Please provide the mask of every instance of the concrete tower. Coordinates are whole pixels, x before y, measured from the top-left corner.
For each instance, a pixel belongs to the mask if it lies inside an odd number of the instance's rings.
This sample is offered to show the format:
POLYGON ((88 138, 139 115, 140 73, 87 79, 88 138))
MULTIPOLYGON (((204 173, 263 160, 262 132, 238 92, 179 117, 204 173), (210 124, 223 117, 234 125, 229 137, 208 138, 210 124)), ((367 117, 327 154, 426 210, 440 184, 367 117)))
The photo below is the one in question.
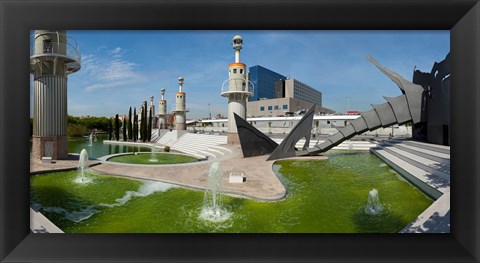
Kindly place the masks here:
POLYGON ((68 36, 66 31, 44 30, 35 30, 33 38, 33 47, 30 59, 31 73, 34 77, 34 88, 33 131, 32 154, 33 158, 40 159, 43 157, 50 157, 53 159, 65 159, 68 157, 67 138, 67 76, 80 70, 81 58, 76 40, 68 36))
POLYGON ((167 102, 164 97, 165 91, 165 89, 163 88, 159 91, 161 91, 161 99, 159 102, 159 118, 158 125, 159 129, 167 129, 167 121, 166 117, 167 113, 167 102))
POLYGON ((185 92, 182 91, 182 87, 184 80, 183 76, 178 78, 179 88, 179 92, 176 93, 176 101, 175 116, 176 130, 186 130, 186 110, 187 112, 186 105, 186 101, 185 92))
POLYGON ((246 65, 240 62, 240 51, 243 46, 243 40, 241 36, 235 35, 232 41, 232 45, 235 52, 235 62, 229 65, 229 78, 223 83, 221 96, 228 97, 228 121, 227 142, 230 144, 238 144, 240 143, 234 117, 234 113, 246 120, 246 101, 248 97, 253 95, 253 91, 252 84, 247 80, 246 65), (224 89, 227 82, 228 84, 228 90, 224 89))

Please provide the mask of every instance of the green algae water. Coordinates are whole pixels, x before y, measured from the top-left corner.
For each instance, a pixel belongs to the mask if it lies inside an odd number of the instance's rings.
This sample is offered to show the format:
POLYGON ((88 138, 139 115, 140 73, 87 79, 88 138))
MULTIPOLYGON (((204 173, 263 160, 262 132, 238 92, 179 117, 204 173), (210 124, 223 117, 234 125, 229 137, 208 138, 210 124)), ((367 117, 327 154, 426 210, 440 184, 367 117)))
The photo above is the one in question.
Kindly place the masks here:
POLYGON ((80 153, 81 149, 86 149, 90 158, 98 158, 107 155, 119 153, 134 152, 150 152, 150 147, 134 146, 125 145, 109 144, 104 144, 103 141, 108 139, 108 135, 97 135, 95 139, 92 140, 92 144, 90 146, 88 137, 70 138, 68 142, 68 153, 80 153))
POLYGON ((178 154, 156 153, 152 159, 152 154, 143 153, 141 154, 130 154, 118 156, 113 157, 108 159, 108 161, 123 163, 140 164, 172 164, 185 163, 196 162, 199 160, 195 157, 178 154))
MULTIPOLYGON (((96 138, 92 140, 92 144, 90 145, 88 137, 72 137, 68 139, 68 153, 80 153, 81 149, 86 149, 88 153, 90 158, 98 158, 107 155, 120 153, 135 152, 150 152, 151 148, 143 146, 120 145, 114 144, 104 144, 103 141, 108 139, 108 135, 98 134, 96 138)), ((30 141, 30 154, 32 150, 32 141, 30 141)))
POLYGON ((329 159, 322 161, 304 161, 286 160, 275 162, 274 169, 287 190, 286 198, 273 202, 264 202, 229 196, 222 196, 223 207, 229 212, 229 217, 220 222, 207 221, 200 218, 204 195, 203 191, 187 189, 159 182, 141 181, 88 173, 89 183, 79 184, 74 182, 78 176, 76 171, 62 172, 31 176, 31 206, 39 210, 66 233, 394 233, 399 231, 426 209, 433 201, 394 172, 371 153, 359 152, 350 153, 337 151, 329 154, 329 159), (369 193, 373 188, 377 189, 383 211, 376 215, 369 215, 365 210, 369 193))

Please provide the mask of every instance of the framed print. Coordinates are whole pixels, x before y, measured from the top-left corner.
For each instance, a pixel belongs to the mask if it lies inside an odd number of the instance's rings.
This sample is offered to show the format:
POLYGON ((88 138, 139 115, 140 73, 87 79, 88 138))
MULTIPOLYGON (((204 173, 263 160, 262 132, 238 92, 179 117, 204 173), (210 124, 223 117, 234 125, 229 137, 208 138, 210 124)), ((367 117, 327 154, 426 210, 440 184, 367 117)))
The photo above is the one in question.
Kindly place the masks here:
MULTIPOLYGON (((27 261, 243 261, 396 261, 479 262, 478 246, 478 144, 478 43, 480 7, 476 1, 400 2, 381 3, 308 1, 297 3, 287 1, 235 2, 104 1, 84 3, 74 1, 2 2, 2 22, 1 211, 1 259, 6 262, 27 261), (439 144, 437 157, 426 157, 424 153, 435 151, 430 147, 413 160, 429 169, 438 165, 437 177, 414 178, 388 170, 396 165, 378 150, 377 156, 354 152, 359 145, 349 141, 354 136, 364 136, 364 141, 407 137, 411 134, 439 144), (371 82, 387 87, 373 95, 356 93, 359 88, 333 96, 334 91, 371 82), (436 202, 443 205, 436 219, 429 213, 429 220, 415 223, 436 202), (321 153, 325 160, 298 161, 299 157, 321 153), (353 174, 331 166, 343 167, 360 162, 362 167, 351 166, 353 174), (31 213, 45 222, 31 228, 31 213), (348 66, 357 63, 355 53, 361 53, 356 71, 348 66), (263 85, 271 78, 269 92, 263 85), (398 55, 408 49, 410 57, 398 55), (95 127, 87 120, 98 121, 95 127), (288 157, 290 161, 276 161, 288 157)), ((397 152, 408 152, 412 145, 406 145, 397 152)))

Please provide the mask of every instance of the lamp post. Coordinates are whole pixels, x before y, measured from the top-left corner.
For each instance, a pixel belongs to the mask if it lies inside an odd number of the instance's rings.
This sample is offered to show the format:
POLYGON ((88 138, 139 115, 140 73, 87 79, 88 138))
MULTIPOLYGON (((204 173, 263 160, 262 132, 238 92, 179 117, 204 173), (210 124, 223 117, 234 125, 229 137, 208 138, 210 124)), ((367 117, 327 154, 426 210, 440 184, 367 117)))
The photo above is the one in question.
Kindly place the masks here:
POLYGON ((344 97, 347 99, 347 110, 346 110, 348 113, 350 106, 350 101, 351 97, 349 96, 344 97))
POLYGON ((211 114, 210 103, 208 103, 209 109, 209 119, 212 119, 211 114))

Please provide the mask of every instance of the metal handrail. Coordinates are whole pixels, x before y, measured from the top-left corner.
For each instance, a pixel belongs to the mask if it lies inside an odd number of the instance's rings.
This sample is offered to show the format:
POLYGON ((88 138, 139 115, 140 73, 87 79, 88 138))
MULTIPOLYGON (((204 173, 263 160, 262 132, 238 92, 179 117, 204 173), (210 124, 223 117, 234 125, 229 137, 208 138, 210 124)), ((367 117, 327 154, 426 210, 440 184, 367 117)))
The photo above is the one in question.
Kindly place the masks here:
POLYGON ((31 56, 52 55, 65 56, 74 60, 79 63, 81 63, 81 55, 79 49, 78 42, 72 36, 67 36, 67 43, 59 43, 59 32, 46 32, 36 36, 34 35, 32 39, 31 48, 30 52, 31 56), (56 35, 58 39, 52 39, 52 44, 50 49, 46 49, 44 48, 40 50, 35 50, 35 40, 46 35, 52 35, 52 34, 56 35), (65 54, 60 52, 65 49, 65 54))
MULTIPOLYGON (((175 112, 176 110, 176 102, 174 105, 173 103, 170 107, 170 112, 175 112)), ((190 108, 188 104, 186 104, 185 107, 185 112, 189 112, 190 110, 190 108)))
POLYGON ((237 92, 248 93, 252 94, 250 95, 251 97, 254 93, 254 84, 250 81, 243 78, 231 78, 233 79, 228 79, 223 82, 222 85, 221 90, 221 94, 232 92, 237 92), (225 90, 225 84, 230 82, 231 81, 245 81, 245 83, 249 83, 243 87, 239 88, 241 89, 237 89, 234 91, 229 91, 227 85, 227 90, 225 90))

